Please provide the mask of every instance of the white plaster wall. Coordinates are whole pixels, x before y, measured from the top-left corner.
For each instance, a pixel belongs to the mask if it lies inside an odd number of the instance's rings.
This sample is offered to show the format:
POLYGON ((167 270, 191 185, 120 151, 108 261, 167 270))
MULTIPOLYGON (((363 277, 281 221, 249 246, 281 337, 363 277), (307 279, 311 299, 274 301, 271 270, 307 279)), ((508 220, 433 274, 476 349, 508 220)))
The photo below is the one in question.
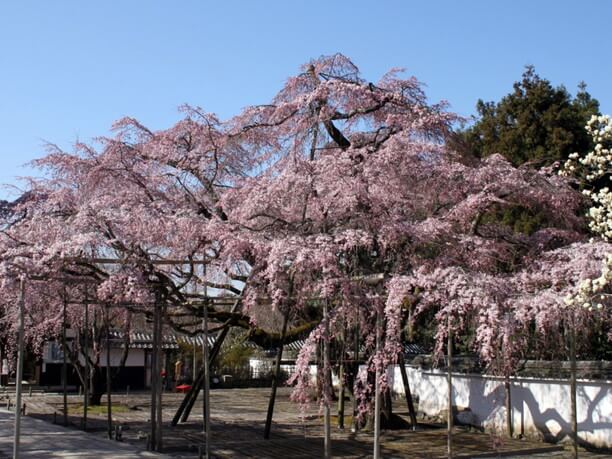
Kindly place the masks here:
MULTIPOLYGON (((128 367, 141 367, 145 366, 145 349, 129 349, 128 355, 125 366, 128 367)), ((111 349, 110 356, 110 367, 116 367, 120 365, 121 358, 123 354, 123 349, 111 349)), ((106 349, 100 351, 100 367, 106 367, 106 349)), ((81 355, 79 358, 80 362, 84 365, 84 360, 81 355)))
MULTIPOLYGON (((515 434, 543 437, 559 441, 568 438, 571 432, 570 417, 570 400, 569 381, 533 378, 512 378, 511 383, 512 421, 515 434)), ((503 381, 498 378, 475 375, 453 374, 453 405, 467 407, 476 415, 482 427, 488 430, 505 431, 505 394, 503 381)), ((579 437, 593 446, 612 448, 612 381, 599 381, 579 380, 577 386, 577 406, 579 437)), ((442 410, 447 409, 447 388, 446 373, 434 370, 423 370, 407 367, 408 378, 413 396, 418 396, 419 402, 418 409, 429 415, 436 415, 442 410)), ((404 395, 404 390, 398 366, 394 370, 393 389, 395 393, 404 395)))
MULTIPOLYGON (((253 377, 257 378, 262 374, 274 368, 274 361, 269 359, 267 360, 263 360, 256 358, 250 358, 249 361, 249 365, 253 373, 253 377)), ((291 364, 281 364, 281 371, 283 371, 292 376, 296 366, 291 364)), ((311 378, 315 379, 317 372, 317 365, 310 364, 309 367, 311 378)), ((334 374, 333 379, 333 384, 337 384, 337 378, 334 374)))
MULTIPOLYGON (((145 366, 145 349, 129 349, 128 355, 125 366, 128 367, 141 367, 145 366)), ((123 349, 111 349, 111 367, 115 366, 119 366, 121 357, 123 353, 123 349)), ((101 362, 102 366, 106 366, 106 355, 103 351, 101 357, 101 362)))
POLYGON ((263 372, 264 374, 271 365, 270 361, 254 358, 249 358, 249 364, 253 377, 256 378, 260 377, 263 372))
MULTIPOLYGON (((570 416, 570 397, 569 382, 564 380, 537 378, 511 378, 511 395, 513 430, 515 434, 561 441, 569 439, 571 433, 570 416)), ((506 432, 505 392, 503 380, 499 378, 476 375, 453 373, 453 406, 468 407, 476 415, 480 425, 490 431, 506 432)), ((579 437, 584 441, 596 447, 612 448, 612 381, 601 381, 579 380, 577 384, 577 405, 579 437)), ((419 399, 418 409, 428 415, 436 416, 443 410, 447 410, 447 374, 438 370, 423 370, 406 366, 412 396, 419 399)), ((405 394, 400 371, 398 366, 389 369, 389 381, 395 394, 405 394)), ((311 378, 316 378, 317 365, 310 365, 311 378)), ((292 365, 281 365, 282 369, 290 373, 296 368, 292 365)), ((253 369, 260 368, 261 362, 254 359, 250 362, 253 369)), ((338 384, 335 374, 333 384, 338 384)))

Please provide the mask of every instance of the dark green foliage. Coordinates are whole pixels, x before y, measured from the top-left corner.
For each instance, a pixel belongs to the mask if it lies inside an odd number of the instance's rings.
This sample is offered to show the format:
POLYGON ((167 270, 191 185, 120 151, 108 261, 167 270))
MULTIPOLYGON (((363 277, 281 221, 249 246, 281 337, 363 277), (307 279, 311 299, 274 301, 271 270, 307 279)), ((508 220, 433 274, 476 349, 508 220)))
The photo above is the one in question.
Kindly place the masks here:
POLYGON ((508 207, 502 208, 495 206, 481 218, 481 224, 501 224, 511 229, 513 233, 518 234, 530 235, 547 226, 550 222, 547 221, 543 213, 539 213, 519 205, 516 205, 508 207))
POLYGON ((579 359, 602 360, 612 361, 612 341, 609 337, 612 332, 611 325, 605 319, 601 319, 589 332, 590 341, 584 349, 578 349, 579 359))
POLYGON ((591 115, 599 113, 599 102, 590 96, 584 83, 580 84, 577 95, 573 97, 563 86, 553 87, 549 81, 538 76, 533 66, 527 66, 521 81, 515 82, 513 91, 497 103, 479 100, 477 104, 478 118, 474 125, 459 133, 458 137, 451 142, 453 147, 463 153, 471 153, 481 158, 496 153, 502 154, 515 165, 529 164, 538 167, 550 165, 557 161, 564 161, 570 153, 577 152, 582 155, 592 148, 591 140, 585 131, 585 126, 591 115))
POLYGON ((254 348, 246 344, 246 333, 240 330, 232 329, 226 338, 222 346, 218 358, 218 366, 221 368, 236 370, 250 367, 249 366, 249 359, 254 356, 255 352, 254 348))

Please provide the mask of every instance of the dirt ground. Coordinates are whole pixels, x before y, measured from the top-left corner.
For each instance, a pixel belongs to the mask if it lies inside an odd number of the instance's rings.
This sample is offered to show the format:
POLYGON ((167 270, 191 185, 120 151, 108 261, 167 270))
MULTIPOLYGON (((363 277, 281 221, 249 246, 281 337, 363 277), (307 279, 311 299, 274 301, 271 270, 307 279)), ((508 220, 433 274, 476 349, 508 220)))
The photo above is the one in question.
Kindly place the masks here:
MULTIPOLYGON (((221 458, 320 458, 323 454, 323 425, 317 406, 311 406, 302 416, 297 405, 289 401, 289 389, 281 388, 277 396, 271 439, 263 440, 263 431, 270 390, 265 388, 250 389, 219 389, 211 391, 211 449, 214 457, 221 458)), ((561 447, 533 441, 497 438, 491 435, 458 427, 454 435, 454 448, 456 457, 571 457, 561 447)), ((381 439, 383 458, 446 458, 447 438, 444 425, 422 425, 421 430, 400 429, 383 431, 381 439)), ((202 404, 200 396, 188 421, 172 428, 170 422, 182 398, 183 394, 165 393, 163 399, 163 452, 174 457, 189 458, 198 457, 198 449, 203 448, 202 417, 202 404)), ((113 423, 122 425, 122 440, 145 450, 150 416, 150 394, 144 393, 112 394, 112 402, 121 406, 112 415, 113 423)), ((372 432, 362 431, 355 434, 346 429, 341 430, 334 426, 332 430, 332 451, 334 457, 351 458, 366 458, 372 455, 372 432)), ((27 415, 58 423, 63 423, 63 404, 61 394, 34 394, 24 397, 27 415)), ((87 430, 101 436, 108 436, 106 411, 98 408, 88 414, 87 430)), ((69 424, 81 429, 82 398, 77 395, 69 395, 69 424)), ((394 412, 407 419, 406 409, 401 400, 394 402, 394 412)), ((582 451, 581 457, 611 457, 582 451)))

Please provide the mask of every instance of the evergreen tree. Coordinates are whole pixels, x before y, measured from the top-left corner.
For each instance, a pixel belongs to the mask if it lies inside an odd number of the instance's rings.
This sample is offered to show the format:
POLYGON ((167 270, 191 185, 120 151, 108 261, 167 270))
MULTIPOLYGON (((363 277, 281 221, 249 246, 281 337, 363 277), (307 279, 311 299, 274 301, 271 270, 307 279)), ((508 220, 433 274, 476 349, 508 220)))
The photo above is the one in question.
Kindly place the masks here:
POLYGON ((529 164, 538 167, 550 165, 557 161, 563 161, 573 152, 584 153, 592 149, 591 140, 585 130, 585 125, 592 115, 599 113, 599 102, 586 91, 586 83, 579 84, 577 95, 573 97, 563 86, 553 87, 549 81, 538 76, 533 66, 527 66, 521 80, 514 83, 513 91, 496 103, 479 100, 477 104, 478 119, 471 127, 460 133, 453 142, 453 147, 463 152, 472 153, 480 157, 485 157, 495 153, 502 154, 515 165, 529 164))

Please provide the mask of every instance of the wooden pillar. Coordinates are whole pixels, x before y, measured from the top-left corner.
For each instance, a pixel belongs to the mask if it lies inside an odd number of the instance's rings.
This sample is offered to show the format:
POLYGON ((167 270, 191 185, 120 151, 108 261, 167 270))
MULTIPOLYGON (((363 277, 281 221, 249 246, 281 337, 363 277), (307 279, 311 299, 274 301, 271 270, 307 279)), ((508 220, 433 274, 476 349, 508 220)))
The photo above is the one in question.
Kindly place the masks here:
MULTIPOLYGON (((204 332, 204 310, 208 316, 208 311, 206 311, 206 307, 205 305, 202 311, 202 382, 201 386, 202 392, 202 433, 206 433, 207 426, 206 421, 206 414, 208 409, 208 405, 206 403, 206 384, 208 381, 208 386, 210 391, 210 380, 206 381, 206 378, 210 377, 208 368, 206 367, 211 363, 206 361, 206 356, 204 352, 205 347, 208 353, 208 343, 206 340, 208 335, 208 331, 204 332)), ((197 399, 200 392, 199 390, 193 395, 197 399)))
POLYGON ((504 383, 505 393, 505 400, 506 418, 507 434, 509 438, 513 438, 513 432, 512 411, 511 390, 511 386, 510 379, 509 375, 506 375, 504 383))
POLYGON ((283 324, 280 339, 280 343, 275 362, 275 369, 272 381, 272 385, 267 414, 264 431, 264 439, 269 439, 270 436, 271 426, 273 416, 275 400, 279 377, 280 379, 280 369, 285 337, 288 323, 290 309, 287 303, 285 313, 283 317, 283 324))
MULTIPOLYGON (((352 409, 352 413, 351 432, 355 433, 358 431, 359 427, 357 419, 358 418, 358 414, 357 399, 355 393, 355 389, 353 386, 352 409)), ((359 341, 359 325, 357 324, 355 328, 354 335, 354 339, 353 348, 355 372, 358 373, 359 351, 360 344, 359 341)), ((356 376, 353 381, 357 381, 356 376)))
POLYGON ((157 429, 156 428, 157 397, 156 392, 157 386, 158 370, 156 366, 157 359, 156 354, 156 345, 153 343, 150 355, 150 366, 151 370, 150 381, 151 396, 150 415, 150 422, 149 443, 148 447, 152 450, 155 450, 157 429))
POLYGON ((157 356, 158 362, 157 366, 158 370, 157 385, 156 396, 157 394, 156 415, 156 427, 157 431, 156 436, 157 443, 156 447, 156 451, 161 452, 163 447, 163 442, 162 429, 163 425, 162 412, 162 380, 161 373, 162 365, 161 367, 162 357, 162 308, 163 306, 160 300, 156 306, 156 314, 157 336, 156 342, 157 348, 157 356))
POLYGON ((89 330, 88 326, 89 320, 89 311, 87 299, 86 298, 84 307, 85 307, 84 341, 84 355, 85 365, 84 367, 85 369, 83 377, 83 395, 84 399, 83 406, 83 430, 87 431, 87 413, 88 409, 89 397, 89 383, 90 379, 89 375, 90 371, 89 364, 89 330))
POLYGON ((14 431, 13 454, 13 459, 19 459, 21 410, 22 386, 23 374, 24 352, 24 319, 25 297, 25 279, 21 277, 20 284, 20 293, 18 305, 19 309, 18 314, 18 356, 16 374, 16 382, 15 395, 16 399, 15 406, 14 431))
POLYGON ((193 343, 192 369, 192 386, 195 384, 197 375, 197 367, 196 350, 197 348, 195 340, 193 343))
POLYGON ((210 423, 210 405, 209 401, 210 387, 209 355, 208 348, 208 306, 205 304, 203 315, 203 334, 204 338, 203 347, 204 382, 203 405, 204 410, 203 425, 205 436, 205 459, 209 459, 210 455, 211 426, 210 423))
POLYGON ((578 434, 577 411, 577 399, 576 395, 577 389, 577 379, 576 356, 576 340, 575 317, 572 317, 570 336, 570 357, 571 361, 570 366, 570 381, 571 417, 572 438, 573 444, 573 458, 578 459, 578 434))
MULTIPOLYGON (((186 394, 172 420, 172 425, 176 426, 180 420, 182 422, 186 422, 193 407, 199 393, 203 386, 203 377, 204 371, 203 367, 198 371, 198 375, 195 379, 195 382, 190 391, 186 394)), ((209 362, 213 362, 216 358, 225 339, 230 330, 230 326, 226 325, 217 336, 211 350, 209 357, 209 362)), ((240 303, 236 300, 230 312, 233 313, 237 311, 240 303)))
POLYGON ((106 381, 107 403, 107 420, 108 438, 112 439, 113 426, 112 425, 112 409, 111 388, 112 390, 111 381, 111 341, 110 326, 109 307, 110 306, 106 305, 105 314, 106 312, 106 381))
POLYGON ((344 381, 344 363, 343 359, 340 361, 338 374, 339 380, 339 388, 338 411, 338 428, 343 430, 345 427, 344 423, 345 419, 345 401, 346 391, 344 381))
POLYGON ((417 423, 416 416, 408 378, 407 376, 405 359, 404 359, 403 350, 400 354, 398 364, 399 362, 400 372, 404 388, 407 406, 412 426, 412 430, 416 430, 417 423))
POLYGON ((447 373, 448 393, 447 406, 448 410, 447 421, 447 448, 448 458, 453 458, 453 441, 452 437, 453 433, 453 413, 452 394, 453 390, 452 385, 452 342, 453 344, 452 331, 450 328, 450 317, 448 323, 447 359, 447 373))
MULTIPOLYGON (((380 428, 381 406, 380 381, 381 375, 381 366, 375 363, 375 395, 374 418, 374 444, 373 459, 380 459, 380 428)), ((378 357, 381 351, 382 329, 382 317, 379 311, 377 309, 376 322, 376 353, 378 357)))
POLYGON ((153 318, 153 339, 151 357, 151 413, 150 411, 151 422, 150 443, 152 449, 159 452, 162 448, 161 403, 161 369, 160 365, 161 359, 161 302, 159 293, 156 293, 156 300, 154 305, 153 318))
POLYGON ((338 425, 337 423, 339 429, 344 429, 345 397, 344 369, 345 348, 347 337, 346 324, 343 329, 341 352, 339 359, 339 368, 338 372, 339 382, 339 388, 338 411, 338 425))
POLYGON ((186 422, 193 406, 201 389, 203 388, 204 378, 204 371, 203 366, 198 371, 198 373, 194 383, 191 388, 185 396, 175 414, 172 421, 172 425, 175 426, 178 424, 179 420, 182 422, 186 422))
POLYGON ((67 315, 67 296, 66 289, 64 283, 63 294, 63 304, 62 327, 62 347, 63 351, 62 362, 62 379, 63 401, 63 425, 66 426, 68 425, 68 414, 67 391, 67 353, 68 351, 66 339, 67 315))
MULTIPOLYGON (((329 347, 330 334, 328 312, 328 300, 325 300, 323 307, 324 333, 323 350, 323 379, 324 377, 323 391, 332 391, 332 386, 330 378, 331 374, 330 367, 330 345, 329 347)), ((324 459, 331 459, 331 431, 330 408, 331 397, 324 399, 324 459)))

